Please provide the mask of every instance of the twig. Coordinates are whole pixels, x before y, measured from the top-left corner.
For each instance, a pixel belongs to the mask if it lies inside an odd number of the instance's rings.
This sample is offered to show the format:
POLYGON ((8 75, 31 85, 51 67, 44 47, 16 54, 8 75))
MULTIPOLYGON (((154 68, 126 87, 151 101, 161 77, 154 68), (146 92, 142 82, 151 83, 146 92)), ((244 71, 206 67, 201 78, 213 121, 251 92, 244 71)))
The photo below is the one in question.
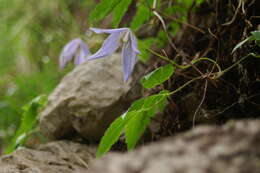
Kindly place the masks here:
MULTIPOLYGON (((159 57, 164 60, 169 62, 178 68, 182 69, 186 69, 197 63, 201 61, 208 61, 214 64, 218 68, 218 72, 222 72, 221 67, 213 60, 209 58, 204 57, 198 58, 194 60, 191 61, 190 64, 186 65, 180 65, 178 64, 174 61, 165 56, 161 55, 158 53, 148 48, 146 49, 151 52, 153 54, 159 57)), ((204 75, 203 73, 202 75, 204 75)))
POLYGON ((194 30, 203 34, 206 34, 204 33, 206 32, 201 29, 193 25, 177 19, 178 18, 176 18, 172 16, 170 16, 157 10, 158 13, 161 14, 166 17, 176 22, 187 26, 194 30))
POLYGON ((207 88, 208 82, 206 78, 206 80, 204 90, 203 96, 201 101, 196 110, 193 117, 193 123, 192 121, 193 127, 194 129, 195 125, 196 116, 202 105, 205 99, 206 95, 207 88))
POLYGON ((233 16, 231 20, 232 21, 227 22, 221 25, 226 26, 232 24, 235 20, 237 16, 239 9, 242 8, 242 12, 245 14, 244 4, 245 4, 244 0, 239 0, 239 3, 234 15, 233 16))
POLYGON ((210 28, 208 28, 208 32, 217 40, 219 40, 217 36, 213 33, 212 32, 210 28))
POLYGON ((229 71, 236 66, 241 62, 247 58, 251 56, 255 57, 256 58, 260 58, 260 55, 257 55, 253 53, 251 53, 247 55, 240 59, 235 63, 229 67, 224 70, 220 72, 217 72, 217 73, 214 78, 215 79, 219 78, 220 77, 225 74, 225 73, 229 71))
POLYGON ((204 76, 200 76, 195 78, 194 78, 191 80, 187 82, 181 86, 179 87, 175 90, 169 93, 169 95, 172 95, 178 92, 184 88, 191 83, 192 83, 197 80, 204 78, 204 76))
MULTIPOLYGON (((240 102, 238 101, 236 102, 235 102, 223 109, 222 111, 215 114, 212 116, 217 116, 225 112, 240 102)), ((250 96, 245 99, 246 100, 248 101, 253 98, 260 95, 260 93, 256 94, 250 96)), ((250 103, 252 104, 251 101, 250 103)))
POLYGON ((166 25, 163 19, 159 14, 156 9, 156 3, 157 1, 155 0, 153 4, 153 8, 151 9, 153 13, 159 20, 162 24, 164 30, 166 34, 166 36, 171 46, 176 52, 177 53, 181 55, 182 55, 182 56, 186 62, 188 62, 200 75, 204 75, 203 74, 198 68, 188 61, 186 57, 188 56, 183 53, 184 52, 179 51, 172 41, 170 36, 167 30, 166 25))

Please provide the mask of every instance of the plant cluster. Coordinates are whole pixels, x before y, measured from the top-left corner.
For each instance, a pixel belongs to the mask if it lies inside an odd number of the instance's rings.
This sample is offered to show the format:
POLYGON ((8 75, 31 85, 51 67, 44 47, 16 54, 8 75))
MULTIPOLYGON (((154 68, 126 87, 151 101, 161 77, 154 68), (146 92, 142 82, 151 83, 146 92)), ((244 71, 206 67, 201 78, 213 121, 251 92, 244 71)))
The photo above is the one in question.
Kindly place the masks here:
MULTIPOLYGON (((156 69, 144 77, 140 81, 144 88, 150 89, 162 84, 169 79, 174 73, 174 69, 177 68, 181 69, 196 68, 195 64, 201 62, 210 62, 213 66, 209 73, 203 73, 198 70, 201 75, 190 80, 183 85, 172 91, 163 90, 158 93, 135 101, 125 113, 117 118, 109 127, 102 138, 96 155, 99 157, 106 153, 124 132, 124 135, 128 150, 133 149, 156 113, 163 110, 167 103, 168 98, 193 82, 199 80, 206 80, 205 89, 207 86, 207 81, 216 80, 248 57, 259 57, 258 55, 250 54, 242 58, 226 69, 222 70, 219 64, 212 59, 206 57, 202 57, 192 60, 186 65, 180 65, 169 58, 155 52, 148 47, 144 48, 170 64, 156 69), (216 73, 213 69, 217 69, 216 73)), ((137 47, 137 44, 135 36, 129 28, 109 29, 102 29, 92 28, 90 29, 97 33, 109 33, 110 35, 104 42, 101 48, 92 56, 88 50, 84 56, 89 60, 108 56, 114 52, 118 47, 121 42, 123 50, 122 52, 124 71, 124 78, 126 82, 134 68, 136 54, 140 53, 137 47)), ((135 2, 131 0, 124 0, 120 1, 116 0, 109 1, 107 0, 102 0, 90 15, 89 20, 93 23, 99 21, 111 13, 113 14, 113 26, 117 27, 125 15, 130 4, 135 2)), ((139 2, 139 8, 130 25, 135 31, 149 19, 148 15, 154 15, 158 20, 161 23, 163 31, 170 45, 178 52, 178 50, 172 42, 165 22, 162 16, 160 16, 164 13, 156 9, 158 8, 158 3, 163 3, 156 0, 139 2), (147 16, 142 18, 141 16, 147 16)), ((251 36, 236 46, 233 50, 233 52, 240 47, 247 41, 256 41, 259 45, 259 31, 254 31, 251 36)), ((78 55, 75 59, 75 65, 77 63, 83 49, 78 49, 79 51, 78 55)), ((195 112, 193 124, 195 123, 196 114, 195 112)), ((71 55, 70 58, 65 59, 64 61, 71 60, 71 55)), ((192 26, 198 30, 201 29, 192 26)))
MULTIPOLYGON (((158 57, 167 64, 156 68, 151 72, 143 77, 140 81, 143 87, 147 90, 151 90, 157 87, 159 91, 146 97, 144 97, 133 102, 127 111, 116 119, 109 127, 102 138, 96 155, 100 157, 111 149, 112 145, 116 143, 123 134, 127 145, 128 150, 133 149, 156 113, 163 111, 171 97, 192 83, 200 80, 205 81, 205 91, 209 81, 213 83, 246 59, 251 57, 258 58, 260 57, 257 53, 251 53, 241 58, 228 67, 222 68, 220 64, 213 58, 205 57, 198 57, 189 61, 186 54, 178 49, 172 40, 174 35, 179 29, 181 25, 185 25, 194 30, 201 33, 206 33, 201 29, 186 22, 188 8, 202 4, 203 0, 192 1, 186 0, 178 0, 172 5, 173 1, 151 0, 102 0, 90 14, 88 21, 92 26, 104 19, 111 20, 112 14, 112 25, 114 29, 110 29, 90 28, 91 31, 100 34, 104 33, 109 34, 99 50, 92 54, 87 44, 80 38, 74 39, 64 46, 60 56, 60 67, 63 68, 71 61, 76 65, 83 63, 83 62, 99 58, 104 58, 118 50, 121 46, 122 54, 124 79, 125 83, 130 77, 136 63, 138 57, 142 62, 146 62, 151 56, 158 57), (193 68, 199 74, 187 81, 182 85, 172 90, 163 88, 163 84, 174 76, 176 71, 185 70, 193 68), (179 56, 186 60, 186 64, 181 64, 170 57, 164 51, 158 52, 164 45, 169 45, 176 53, 179 56), (196 66, 201 63, 207 63, 211 67, 206 70, 202 72, 196 66), (147 28, 153 30, 154 27, 158 30, 152 36, 147 33, 147 28), (134 15, 130 15, 132 6, 136 7, 134 15), (176 14, 177 18, 171 16, 170 14, 176 14)), ((254 43, 258 47, 260 40, 260 31, 253 31, 249 37, 235 46, 232 53, 236 51, 248 42, 254 43)), ((10 150, 12 150, 24 139, 23 135, 32 129, 26 129, 21 125, 21 130, 18 131, 10 150)), ((205 98, 205 92, 193 118, 193 126, 195 123, 197 110, 199 110, 205 98)), ((31 122, 29 127, 33 127, 35 118, 30 118, 31 122)), ((27 111, 33 109, 32 103, 30 105, 27 111)), ((26 113, 24 117, 30 116, 30 113, 26 113)), ((38 106, 42 105, 42 102, 37 102, 38 106)))

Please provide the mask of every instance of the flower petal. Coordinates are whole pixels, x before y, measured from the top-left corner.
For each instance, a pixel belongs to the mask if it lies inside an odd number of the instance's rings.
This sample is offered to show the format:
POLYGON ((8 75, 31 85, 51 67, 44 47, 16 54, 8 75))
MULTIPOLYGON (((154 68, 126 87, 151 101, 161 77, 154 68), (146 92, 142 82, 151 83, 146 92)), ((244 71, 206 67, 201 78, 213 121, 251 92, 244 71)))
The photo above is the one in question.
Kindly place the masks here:
POLYGON ((128 80, 133 70, 136 63, 136 59, 137 53, 132 46, 132 45, 131 41, 129 41, 123 45, 122 53, 123 59, 123 64, 124 80, 126 82, 128 80))
POLYGON ((81 40, 79 50, 79 54, 78 52, 74 60, 74 64, 77 65, 78 65, 86 61, 86 57, 91 54, 89 50, 87 45, 81 40))
POLYGON ((69 61, 71 61, 77 50, 79 46, 81 40, 77 38, 78 39, 75 39, 71 41, 67 44, 64 47, 60 55, 59 61, 60 67, 60 68, 64 68, 69 61))
POLYGON ((88 47, 87 44, 85 44, 81 39, 80 48, 83 52, 85 56, 87 56, 91 54, 91 52, 90 52, 88 47))
POLYGON ((79 50, 81 51, 75 56, 74 63, 76 65, 78 65, 86 61, 86 57, 85 59, 86 55, 83 50, 79 50))
POLYGON ((118 32, 110 34, 106 40, 104 42, 101 48, 94 54, 88 57, 88 60, 99 58, 101 58, 105 56, 111 55, 113 53, 118 49, 121 35, 121 32, 118 32))
POLYGON ((140 52, 137 47, 138 47, 137 40, 135 36, 132 32, 131 30, 130 32, 130 36, 132 49, 138 54, 140 54, 140 52))
POLYGON ((124 28, 114 29, 106 29, 94 28, 90 28, 90 30, 92 30, 94 32, 99 34, 104 33, 109 33, 109 34, 121 32, 129 30, 128 28, 124 28))

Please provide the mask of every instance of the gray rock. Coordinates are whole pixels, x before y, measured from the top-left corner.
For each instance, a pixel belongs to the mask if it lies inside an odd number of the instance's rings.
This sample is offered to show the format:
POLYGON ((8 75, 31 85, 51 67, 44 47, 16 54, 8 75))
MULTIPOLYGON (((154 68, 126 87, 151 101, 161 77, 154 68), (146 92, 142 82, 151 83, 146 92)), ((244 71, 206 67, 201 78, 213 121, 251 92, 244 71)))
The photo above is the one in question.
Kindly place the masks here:
POLYGON ((221 173, 225 172, 232 173, 260 173, 260 120, 246 120, 238 122, 231 122, 221 127, 216 127, 204 126, 196 128, 187 133, 181 134, 176 137, 167 139, 163 141, 147 146, 138 149, 132 152, 124 154, 111 153, 99 160, 95 160, 90 165, 89 173, 160 173, 158 172, 167 173, 221 173))
POLYGON ((0 173, 62 173, 83 173, 87 171, 88 167, 88 163, 94 158, 94 154, 96 149, 93 147, 89 147, 81 144, 65 141, 61 141, 57 142, 53 142, 41 145, 37 150, 27 149, 18 149, 13 153, 9 155, 2 156, 0 159, 0 173))
POLYGON ((140 86, 136 85, 131 79, 126 83, 123 82, 123 76, 121 62, 121 55, 115 54, 110 57, 89 61, 80 65, 67 75, 64 78, 50 96, 46 107, 40 115, 39 121, 41 132, 48 138, 53 139, 61 138, 75 131, 88 140, 99 140, 108 126, 113 120, 127 109, 131 101, 140 96, 140 86))

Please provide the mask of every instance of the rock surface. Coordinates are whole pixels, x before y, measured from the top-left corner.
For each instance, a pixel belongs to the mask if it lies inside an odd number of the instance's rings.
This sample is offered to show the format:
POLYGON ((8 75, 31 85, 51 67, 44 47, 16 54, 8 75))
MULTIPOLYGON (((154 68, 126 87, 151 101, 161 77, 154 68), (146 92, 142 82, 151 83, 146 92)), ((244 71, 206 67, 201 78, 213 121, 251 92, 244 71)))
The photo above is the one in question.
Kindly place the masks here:
POLYGON ((10 155, 2 156, 0 159, 0 173, 85 173, 88 168, 88 164, 90 160, 94 158, 95 148, 76 143, 65 141, 61 141, 57 142, 53 142, 45 144, 39 147, 38 150, 26 149, 20 149, 16 151, 10 155))
POLYGON ((94 160, 90 167, 89 173, 160 173, 158 172, 167 173, 221 173, 225 172, 232 173, 260 173, 260 120, 243 120, 245 121, 235 122, 232 121, 222 127, 214 127, 204 126, 196 128, 188 132, 175 137, 167 139, 164 141, 140 148, 132 152, 125 154, 114 154, 112 153, 99 160, 94 160))
POLYGON ((37 150, 27 149, 20 149, 9 155, 0 157, 0 173, 83 173, 156 173, 160 172, 167 173, 221 173, 225 172, 232 173, 260 173, 260 120, 244 120, 236 122, 232 121, 221 127, 216 127, 204 126, 198 127, 186 133, 146 146, 140 148, 132 152, 123 154, 115 153, 111 153, 98 160, 94 160, 94 154, 96 149, 85 145, 66 141, 52 142, 41 145, 37 150))
POLYGON ((121 62, 121 55, 115 54, 110 57, 89 61, 76 67, 73 71, 64 77, 64 78, 50 96, 46 107, 40 115, 39 122, 41 131, 47 138, 54 139, 59 139, 75 131, 86 139, 91 140, 99 140, 110 123, 118 116, 127 109, 131 101, 140 95, 140 91, 137 86, 133 87, 134 83, 132 79, 126 83, 123 82, 123 78, 121 62))

